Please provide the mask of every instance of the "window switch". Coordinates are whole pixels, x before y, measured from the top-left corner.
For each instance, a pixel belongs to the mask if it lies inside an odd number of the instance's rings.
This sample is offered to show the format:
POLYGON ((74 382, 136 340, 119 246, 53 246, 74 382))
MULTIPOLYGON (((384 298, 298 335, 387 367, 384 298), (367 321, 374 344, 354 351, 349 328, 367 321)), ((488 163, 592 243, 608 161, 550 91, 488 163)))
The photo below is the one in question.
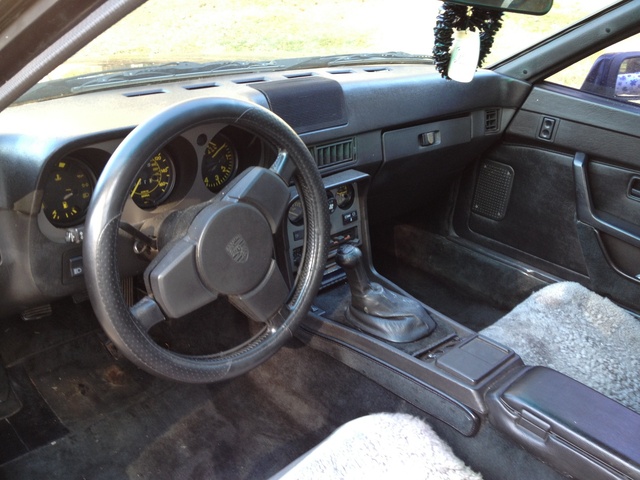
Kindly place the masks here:
POLYGON ((538 135, 541 139, 550 141, 553 140, 556 124, 557 123, 555 118, 548 117, 544 117, 542 121, 538 135))

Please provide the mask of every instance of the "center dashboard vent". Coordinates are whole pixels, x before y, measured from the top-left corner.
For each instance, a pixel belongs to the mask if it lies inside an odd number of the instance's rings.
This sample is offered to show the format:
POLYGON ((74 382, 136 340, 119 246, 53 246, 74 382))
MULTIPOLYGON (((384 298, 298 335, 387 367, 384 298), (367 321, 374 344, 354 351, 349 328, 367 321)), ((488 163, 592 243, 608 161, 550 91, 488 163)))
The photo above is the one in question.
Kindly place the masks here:
POLYGON ((315 146, 310 149, 312 154, 316 160, 317 165, 321 168, 340 163, 355 161, 356 156, 355 147, 355 143, 353 137, 352 138, 329 144, 315 146))

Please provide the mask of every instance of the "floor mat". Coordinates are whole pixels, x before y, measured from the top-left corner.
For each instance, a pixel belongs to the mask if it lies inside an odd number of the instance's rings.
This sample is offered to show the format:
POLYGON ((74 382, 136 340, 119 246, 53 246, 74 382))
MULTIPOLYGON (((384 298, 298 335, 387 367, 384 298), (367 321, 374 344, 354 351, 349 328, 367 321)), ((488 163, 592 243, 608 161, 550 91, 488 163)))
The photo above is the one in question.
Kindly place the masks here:
MULTIPOLYGON (((9 373, 27 387, 36 409, 23 409, 21 423, 0 422, 0 449, 9 460, 0 465, 0 478, 5 479, 172 479, 243 479, 268 478, 323 440, 339 426, 355 418, 378 412, 403 412, 423 417, 427 415, 335 359, 293 340, 264 364, 233 380, 211 385, 187 385, 162 380, 151 376, 116 354, 96 324, 89 307, 69 305, 59 310, 69 317, 50 319, 52 326, 39 322, 4 322, 0 353, 14 358, 9 373), (27 431, 48 435, 27 439, 27 431)), ((482 429, 475 438, 463 437, 445 425, 431 419, 433 426, 465 461, 479 469, 485 477, 497 480, 510 479, 516 467, 528 472, 528 478, 557 480, 556 474, 517 447, 504 441, 489 428, 482 429)), ((169 341, 195 327, 201 338, 194 347, 200 349, 214 342, 223 345, 247 331, 230 315, 231 326, 212 325, 207 318, 180 325, 167 324, 158 335, 169 341)), ((180 348, 188 348, 191 343, 178 338, 180 348)), ((23 391, 16 387, 25 405, 23 391)))

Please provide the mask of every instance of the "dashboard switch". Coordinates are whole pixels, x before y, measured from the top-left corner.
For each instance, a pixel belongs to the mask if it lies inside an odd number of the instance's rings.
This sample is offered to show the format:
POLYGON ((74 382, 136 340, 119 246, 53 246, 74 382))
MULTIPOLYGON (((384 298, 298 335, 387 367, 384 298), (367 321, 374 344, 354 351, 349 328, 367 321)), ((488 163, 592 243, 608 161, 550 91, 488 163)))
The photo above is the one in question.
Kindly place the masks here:
POLYGON ((78 244, 83 242, 84 236, 84 231, 82 227, 78 228, 68 228, 65 233, 65 241, 68 243, 73 243, 78 244))
POLYGON ((77 256, 69 259, 70 276, 75 278, 83 275, 83 256, 77 256))
POLYGON ((342 215, 343 221, 343 225, 347 225, 354 222, 358 220, 358 215, 357 211, 353 211, 353 212, 346 213, 342 215))

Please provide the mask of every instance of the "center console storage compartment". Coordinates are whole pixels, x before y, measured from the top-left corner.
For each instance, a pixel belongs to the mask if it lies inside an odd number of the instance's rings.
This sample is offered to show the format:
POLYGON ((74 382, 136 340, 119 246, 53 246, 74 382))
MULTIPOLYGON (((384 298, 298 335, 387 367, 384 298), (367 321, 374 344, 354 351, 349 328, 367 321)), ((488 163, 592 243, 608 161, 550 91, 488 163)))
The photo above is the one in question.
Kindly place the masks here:
POLYGON ((512 438, 533 454, 563 474, 576 478, 621 479, 640 479, 640 415, 613 400, 554 370, 543 367, 527 367, 507 382, 492 389, 487 396, 490 423, 512 438))

